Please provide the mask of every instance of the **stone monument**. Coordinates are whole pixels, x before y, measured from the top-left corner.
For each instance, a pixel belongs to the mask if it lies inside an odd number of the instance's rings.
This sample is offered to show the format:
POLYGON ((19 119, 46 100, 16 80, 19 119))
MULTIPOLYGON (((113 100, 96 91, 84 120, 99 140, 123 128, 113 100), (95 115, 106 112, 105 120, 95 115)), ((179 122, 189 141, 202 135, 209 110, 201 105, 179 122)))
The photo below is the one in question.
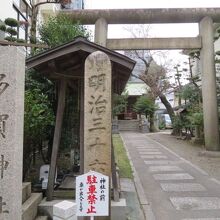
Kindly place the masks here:
POLYGON ((23 150, 23 126, 24 104, 24 87, 25 65, 25 55, 18 47, 6 47, 0 46, 0 220, 21 220, 22 212, 22 172, 23 150))
POLYGON ((111 77, 111 63, 109 58, 104 52, 98 51, 93 53, 88 56, 85 62, 85 82, 84 117, 84 173, 91 170, 99 172, 110 177, 111 177, 111 86, 112 82, 111 77))
MULTIPOLYGON (((112 117, 111 114, 112 110, 111 105, 112 98, 111 97, 112 73, 111 66, 111 62, 108 56, 104 53, 100 51, 96 51, 88 56, 85 62, 85 77, 84 86, 85 90, 84 97, 84 173, 88 172, 91 170, 101 173, 111 178, 111 132, 112 126, 111 121, 112 117)), ((108 217, 94 217, 100 219, 105 220, 110 219, 110 212, 108 217)), ((109 204, 110 206, 110 199, 109 204)))

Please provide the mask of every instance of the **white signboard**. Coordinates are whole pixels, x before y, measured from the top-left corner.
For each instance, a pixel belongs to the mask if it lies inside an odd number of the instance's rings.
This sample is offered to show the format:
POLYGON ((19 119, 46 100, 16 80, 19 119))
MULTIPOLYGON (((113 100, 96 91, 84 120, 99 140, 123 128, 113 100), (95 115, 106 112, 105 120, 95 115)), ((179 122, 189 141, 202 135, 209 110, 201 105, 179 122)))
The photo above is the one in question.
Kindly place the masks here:
POLYGON ((93 171, 91 171, 87 173, 76 178, 76 194, 77 212, 77 216, 108 216, 109 214, 109 177, 93 171))

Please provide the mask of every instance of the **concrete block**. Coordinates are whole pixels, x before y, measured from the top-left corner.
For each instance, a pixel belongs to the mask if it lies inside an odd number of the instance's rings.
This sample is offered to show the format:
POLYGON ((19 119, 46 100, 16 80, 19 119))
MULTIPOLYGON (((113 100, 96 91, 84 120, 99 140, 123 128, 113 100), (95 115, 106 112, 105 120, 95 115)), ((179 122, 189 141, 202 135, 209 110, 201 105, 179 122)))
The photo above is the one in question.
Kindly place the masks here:
POLYGON ((31 182, 25 182, 23 183, 22 184, 22 205, 29 197, 30 199, 31 193, 31 182))
POLYGON ((30 198, 22 205, 22 220, 34 220, 37 215, 38 205, 42 199, 42 193, 32 193, 30 198))
POLYGON ((39 216, 34 220, 49 220, 48 216, 39 216))
POLYGON ((73 216, 72 216, 68 218, 62 218, 54 216, 53 219, 54 220, 77 220, 77 216, 75 215, 73 216))
POLYGON ((44 215, 49 216, 50 219, 54 218, 53 217, 53 206, 58 203, 62 201, 63 200, 58 200, 46 201, 46 198, 44 198, 38 206, 38 211, 39 215, 44 215))
POLYGON ((126 215, 127 216, 126 204, 126 200, 123 198, 121 198, 119 202, 111 201, 111 216, 112 214, 111 219, 114 220, 125 220, 127 219, 126 215))
POLYGON ((68 219, 72 216, 76 214, 76 203, 71 202, 66 200, 63 201, 54 205, 53 208, 53 215, 62 219, 68 219))

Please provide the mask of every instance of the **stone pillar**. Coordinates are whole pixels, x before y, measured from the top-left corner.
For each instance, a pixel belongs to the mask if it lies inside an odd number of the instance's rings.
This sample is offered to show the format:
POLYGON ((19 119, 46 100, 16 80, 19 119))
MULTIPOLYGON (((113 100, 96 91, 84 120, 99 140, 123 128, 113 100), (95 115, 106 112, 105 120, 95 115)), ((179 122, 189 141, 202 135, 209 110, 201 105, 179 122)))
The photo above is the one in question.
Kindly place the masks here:
POLYGON ((85 81, 84 120, 84 172, 87 172, 91 170, 99 172, 105 175, 111 176, 111 63, 107 55, 102 52, 98 51, 89 55, 85 63, 85 81))
POLYGON ((108 26, 107 22, 104 18, 100 18, 96 21, 95 26, 95 43, 96 43, 102 46, 106 47, 107 36, 108 30, 108 26))
MULTIPOLYGON (((111 63, 108 56, 102 52, 98 51, 93 53, 88 56, 85 62, 85 78, 84 113, 84 172, 87 172, 91 170, 107 175, 111 180, 111 86, 112 82, 111 77, 111 63)), ((102 217, 97 219, 110 219, 102 217)))
POLYGON ((25 54, 16 47, 6 47, 0 46, 0 220, 21 220, 22 212, 22 182, 23 148, 23 127, 24 105, 24 87, 25 65, 25 54))
POLYGON ((217 105, 216 82, 216 77, 214 59, 214 41, 213 26, 213 22, 210 17, 206 17, 201 20, 199 27, 200 35, 202 38, 201 61, 202 73, 202 90, 203 104, 204 124, 205 144, 206 150, 215 151, 220 150, 219 141, 219 135, 218 114, 217 105))

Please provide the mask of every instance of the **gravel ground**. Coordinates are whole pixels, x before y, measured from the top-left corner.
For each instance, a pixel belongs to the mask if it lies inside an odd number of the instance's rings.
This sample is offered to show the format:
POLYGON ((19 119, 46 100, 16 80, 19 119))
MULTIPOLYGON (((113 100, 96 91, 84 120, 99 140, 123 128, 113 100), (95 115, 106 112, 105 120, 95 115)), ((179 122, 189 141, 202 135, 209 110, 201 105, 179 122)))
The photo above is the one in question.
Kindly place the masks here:
POLYGON ((162 144, 179 155, 180 156, 196 165, 205 171, 212 177, 217 178, 220 182, 220 156, 218 157, 214 157, 201 154, 204 150, 204 146, 193 145, 193 144, 186 140, 181 140, 174 136, 170 135, 170 131, 164 131, 155 133, 151 133, 147 134, 147 136, 158 142, 162 144))

